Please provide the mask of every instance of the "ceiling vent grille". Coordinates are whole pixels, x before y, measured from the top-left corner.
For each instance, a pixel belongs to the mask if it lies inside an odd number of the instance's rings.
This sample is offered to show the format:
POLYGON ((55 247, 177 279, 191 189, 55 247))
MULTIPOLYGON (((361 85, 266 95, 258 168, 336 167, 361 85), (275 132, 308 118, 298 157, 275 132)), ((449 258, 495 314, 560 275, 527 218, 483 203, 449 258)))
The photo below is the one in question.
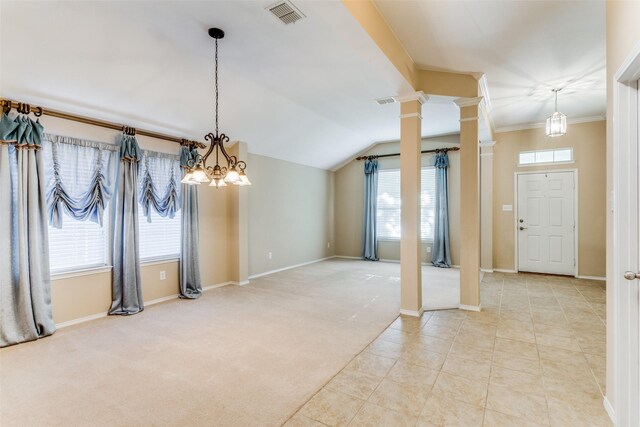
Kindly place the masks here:
POLYGON ((384 105, 389 104, 397 102, 396 101, 394 97, 385 97, 387 98, 382 98, 374 100, 380 105, 384 105))
POLYGON ((285 24, 292 24, 306 16, 295 6, 289 1, 280 1, 266 8, 271 12, 281 21, 285 24))

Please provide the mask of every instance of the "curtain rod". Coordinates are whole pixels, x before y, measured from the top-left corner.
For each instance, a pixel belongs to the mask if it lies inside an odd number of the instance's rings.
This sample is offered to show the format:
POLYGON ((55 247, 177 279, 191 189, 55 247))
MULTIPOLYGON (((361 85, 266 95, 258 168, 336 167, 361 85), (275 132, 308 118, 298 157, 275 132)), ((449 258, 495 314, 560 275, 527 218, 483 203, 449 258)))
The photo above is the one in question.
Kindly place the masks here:
MULTIPOLYGON (((359 161, 362 160, 378 159, 376 158, 391 157, 400 156, 400 153, 396 153, 392 154, 382 154, 378 155, 360 156, 355 159, 359 161)), ((429 153, 438 153, 443 152, 445 153, 449 151, 457 151, 461 149, 458 147, 452 147, 448 148, 442 148, 438 149, 426 150, 421 151, 422 154, 429 153)))
POLYGON ((152 131, 121 125, 115 123, 73 114, 44 108, 37 106, 5 99, 0 99, 0 104, 2 111, 8 113, 11 109, 15 109, 19 114, 28 114, 32 113, 37 117, 45 115, 96 126, 124 132, 130 135, 136 134, 177 143, 183 145, 194 146, 198 148, 206 148, 206 145, 200 142, 190 140, 152 131))

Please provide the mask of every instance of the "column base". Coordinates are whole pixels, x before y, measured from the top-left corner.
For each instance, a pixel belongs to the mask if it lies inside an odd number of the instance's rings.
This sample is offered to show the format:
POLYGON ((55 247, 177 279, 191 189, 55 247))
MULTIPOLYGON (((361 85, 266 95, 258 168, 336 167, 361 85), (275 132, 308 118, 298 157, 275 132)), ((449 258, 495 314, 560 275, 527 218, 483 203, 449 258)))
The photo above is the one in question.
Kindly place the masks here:
POLYGON ((416 317, 421 317, 424 311, 424 308, 421 307, 420 309, 416 311, 414 310, 400 309, 400 314, 402 315, 416 317))
POLYGON ((479 312, 481 311, 481 305, 476 306, 460 304, 459 307, 460 310, 472 311, 479 312))

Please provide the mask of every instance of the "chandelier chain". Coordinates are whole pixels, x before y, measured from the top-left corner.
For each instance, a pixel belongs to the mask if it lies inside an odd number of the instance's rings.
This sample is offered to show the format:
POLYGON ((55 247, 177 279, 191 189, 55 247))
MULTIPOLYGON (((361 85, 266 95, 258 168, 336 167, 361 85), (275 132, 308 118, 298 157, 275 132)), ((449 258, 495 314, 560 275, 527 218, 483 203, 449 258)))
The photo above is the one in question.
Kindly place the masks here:
POLYGON ((215 39, 215 125, 216 137, 220 136, 219 135, 218 119, 219 113, 219 105, 218 100, 219 96, 218 75, 218 39, 215 39))

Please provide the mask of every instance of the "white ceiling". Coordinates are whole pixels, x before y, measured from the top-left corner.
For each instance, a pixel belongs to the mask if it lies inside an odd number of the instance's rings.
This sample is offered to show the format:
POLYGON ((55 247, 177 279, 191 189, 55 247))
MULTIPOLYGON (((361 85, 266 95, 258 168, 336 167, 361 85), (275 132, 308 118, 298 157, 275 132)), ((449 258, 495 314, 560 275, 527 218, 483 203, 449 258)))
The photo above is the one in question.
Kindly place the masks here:
POLYGON ((461 1, 411 1, 377 0, 376 5, 410 55, 419 67, 430 69, 445 69, 462 72, 482 72, 486 74, 493 111, 493 121, 498 130, 544 121, 554 110, 551 88, 564 88, 559 94, 559 110, 567 114, 569 120, 601 118, 605 115, 606 102, 605 43, 605 0, 589 1, 515 1, 511 0, 461 1))
MULTIPOLYGON (((410 87, 340 1, 294 1, 308 17, 293 25, 284 25, 264 9, 273 1, 175 1, 164 2, 0 1, 0 96, 200 140, 213 128, 213 42, 205 32, 210 26, 222 27, 228 35, 220 43, 221 129, 234 140, 246 141, 251 152, 330 170, 375 142, 399 139, 398 104, 379 106, 372 100, 411 91, 410 87)), ((419 67, 487 73, 496 127, 501 128, 543 121, 553 109, 549 88, 567 86, 560 96, 560 109, 572 119, 605 115, 604 62, 604 2, 474 1, 377 1, 376 4, 419 67)), ((432 98, 423 108, 423 137, 458 132, 458 110, 449 100, 432 98)))
MULTIPOLYGON (((373 100, 412 90, 340 1, 295 1, 307 18, 293 25, 284 25, 264 9, 273 1, 155 2, 103 2, 61 1, 39 2, 2 0, 0 29, 2 60, 0 78, 0 95, 45 106, 201 140, 213 127, 213 41, 205 31, 214 25, 226 30, 226 36, 220 43, 220 128, 234 140, 247 141, 250 152, 323 168, 331 168, 377 141, 397 140, 399 136, 398 104, 379 106, 373 100)), ((456 106, 435 102, 425 106, 424 137, 455 132, 459 129, 456 106)))

